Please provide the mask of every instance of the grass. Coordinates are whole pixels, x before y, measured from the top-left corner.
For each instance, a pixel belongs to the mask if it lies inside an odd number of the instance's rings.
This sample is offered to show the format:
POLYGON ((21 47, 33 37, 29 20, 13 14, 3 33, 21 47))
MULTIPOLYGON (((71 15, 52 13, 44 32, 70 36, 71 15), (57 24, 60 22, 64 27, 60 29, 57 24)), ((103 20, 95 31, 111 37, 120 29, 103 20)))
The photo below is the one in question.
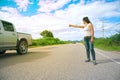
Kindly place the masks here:
POLYGON ((114 41, 117 39, 113 38, 109 37, 111 38, 99 38, 95 39, 94 47, 95 45, 95 47, 103 50, 114 51, 120 51, 120 41, 114 41))
POLYGON ((109 46, 99 45, 95 45, 95 48, 98 48, 103 50, 112 51, 120 51, 120 46, 109 46))
POLYGON ((31 48, 45 46, 53 46, 51 45, 55 46, 54 45, 67 44, 71 42, 67 41, 63 41, 57 38, 47 37, 43 38, 37 39, 32 40, 32 45, 29 47, 31 48))

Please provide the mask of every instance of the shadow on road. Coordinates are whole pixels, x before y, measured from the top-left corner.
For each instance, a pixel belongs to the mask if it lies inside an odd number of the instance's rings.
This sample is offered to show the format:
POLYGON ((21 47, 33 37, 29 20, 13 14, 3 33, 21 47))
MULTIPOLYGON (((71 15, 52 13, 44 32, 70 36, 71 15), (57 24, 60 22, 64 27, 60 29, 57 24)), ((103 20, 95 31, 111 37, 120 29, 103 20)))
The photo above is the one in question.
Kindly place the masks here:
POLYGON ((0 55, 0 69, 6 67, 17 64, 27 62, 29 62, 39 59, 46 57, 50 55, 50 53, 49 55, 50 51, 38 51, 40 52, 36 51, 29 51, 31 52, 27 52, 29 53, 24 55, 19 55, 15 52, 9 52, 3 55, 0 55))

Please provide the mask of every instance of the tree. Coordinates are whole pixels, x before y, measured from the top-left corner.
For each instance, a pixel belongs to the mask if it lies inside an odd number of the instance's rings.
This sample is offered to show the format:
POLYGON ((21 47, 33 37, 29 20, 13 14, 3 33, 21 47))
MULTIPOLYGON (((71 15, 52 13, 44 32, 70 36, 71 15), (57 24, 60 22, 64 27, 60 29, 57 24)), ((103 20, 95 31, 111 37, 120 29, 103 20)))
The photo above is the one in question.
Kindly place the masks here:
POLYGON ((51 37, 54 38, 53 33, 51 31, 45 30, 40 33, 40 34, 43 38, 47 37, 51 37))

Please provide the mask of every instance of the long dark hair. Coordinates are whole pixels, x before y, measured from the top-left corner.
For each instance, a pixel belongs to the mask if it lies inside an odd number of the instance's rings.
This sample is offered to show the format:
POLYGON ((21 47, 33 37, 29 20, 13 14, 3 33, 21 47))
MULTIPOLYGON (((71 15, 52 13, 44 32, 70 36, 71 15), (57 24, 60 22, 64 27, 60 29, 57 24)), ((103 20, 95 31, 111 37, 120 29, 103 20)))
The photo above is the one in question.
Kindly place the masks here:
POLYGON ((91 23, 88 17, 84 17, 83 20, 84 21, 88 23, 91 23))

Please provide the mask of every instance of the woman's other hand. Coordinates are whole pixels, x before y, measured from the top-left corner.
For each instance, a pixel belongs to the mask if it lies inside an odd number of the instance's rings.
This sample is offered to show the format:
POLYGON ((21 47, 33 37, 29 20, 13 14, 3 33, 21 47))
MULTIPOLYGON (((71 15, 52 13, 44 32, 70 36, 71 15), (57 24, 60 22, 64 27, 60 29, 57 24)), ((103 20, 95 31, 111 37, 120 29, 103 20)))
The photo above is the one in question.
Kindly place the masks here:
POLYGON ((91 38, 91 42, 94 43, 94 38, 91 38))

